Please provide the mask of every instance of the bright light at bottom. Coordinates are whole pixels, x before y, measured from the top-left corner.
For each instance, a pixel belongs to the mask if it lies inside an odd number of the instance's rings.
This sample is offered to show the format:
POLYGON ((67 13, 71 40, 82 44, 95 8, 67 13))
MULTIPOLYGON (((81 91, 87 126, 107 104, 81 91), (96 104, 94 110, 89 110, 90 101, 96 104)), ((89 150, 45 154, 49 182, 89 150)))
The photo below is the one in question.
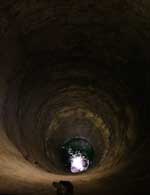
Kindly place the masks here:
POLYGON ((77 173, 85 171, 88 169, 89 165, 90 164, 88 159, 79 152, 78 153, 72 154, 71 155, 70 160, 71 166, 70 168, 72 173, 77 173))

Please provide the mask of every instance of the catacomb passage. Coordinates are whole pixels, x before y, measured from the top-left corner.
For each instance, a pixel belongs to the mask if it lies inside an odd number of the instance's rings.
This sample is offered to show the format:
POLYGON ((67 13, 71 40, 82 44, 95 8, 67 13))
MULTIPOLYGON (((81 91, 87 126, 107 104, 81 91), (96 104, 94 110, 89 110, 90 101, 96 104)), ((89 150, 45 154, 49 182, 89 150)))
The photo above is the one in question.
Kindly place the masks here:
POLYGON ((85 194, 120 195, 148 194, 150 191, 149 187, 150 179, 150 134, 149 130, 150 110, 149 98, 150 82, 150 72, 148 67, 150 62, 149 54, 150 48, 150 4, 147 0, 139 1, 122 0, 100 1, 69 1, 29 0, 6 0, 1 2, 0 9, 0 194, 24 195, 45 194, 71 194, 80 195, 85 194))

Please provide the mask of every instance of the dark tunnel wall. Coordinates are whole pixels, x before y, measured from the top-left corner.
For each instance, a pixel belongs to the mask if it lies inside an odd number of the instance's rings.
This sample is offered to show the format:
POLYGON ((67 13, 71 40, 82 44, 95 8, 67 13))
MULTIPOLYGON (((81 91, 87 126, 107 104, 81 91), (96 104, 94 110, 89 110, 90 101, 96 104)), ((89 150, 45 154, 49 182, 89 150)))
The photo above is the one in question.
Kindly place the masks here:
POLYGON ((56 189, 52 182, 67 181, 72 183, 75 194, 135 194, 139 193, 146 194, 150 193, 149 185, 150 179, 150 159, 149 150, 150 146, 149 119, 150 114, 149 95, 150 84, 149 75, 150 19, 149 10, 150 6, 148 1, 113 0, 109 1, 68 1, 29 0, 6 0, 0 2, 0 194, 56 194, 56 189), (83 137, 92 145, 95 152, 93 166, 86 172, 74 175, 66 171, 60 157, 59 147, 67 140, 76 137, 83 137))

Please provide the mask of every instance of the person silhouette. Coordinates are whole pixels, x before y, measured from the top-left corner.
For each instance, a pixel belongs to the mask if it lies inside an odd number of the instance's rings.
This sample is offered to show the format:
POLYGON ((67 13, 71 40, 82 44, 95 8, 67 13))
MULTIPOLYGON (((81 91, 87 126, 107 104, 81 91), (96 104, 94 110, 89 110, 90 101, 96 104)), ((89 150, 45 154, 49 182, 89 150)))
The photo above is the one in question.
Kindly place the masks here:
POLYGON ((53 186, 55 187, 57 191, 57 195, 73 195, 73 186, 71 182, 67 181, 62 181, 58 182, 53 182, 53 186))

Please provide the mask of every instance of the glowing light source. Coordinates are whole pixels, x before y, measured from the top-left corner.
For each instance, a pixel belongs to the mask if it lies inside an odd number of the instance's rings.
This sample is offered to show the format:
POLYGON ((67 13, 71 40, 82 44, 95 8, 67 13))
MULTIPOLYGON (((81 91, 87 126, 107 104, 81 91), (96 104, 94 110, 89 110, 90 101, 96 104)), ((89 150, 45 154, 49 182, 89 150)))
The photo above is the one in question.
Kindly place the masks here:
POLYGON ((73 173, 77 173, 85 171, 88 169, 90 163, 88 159, 79 152, 74 154, 70 153, 70 171, 73 173))
POLYGON ((87 171, 92 165, 94 156, 94 152, 92 147, 89 142, 85 139, 77 137, 67 140, 61 147, 62 151, 62 158, 64 165, 66 169, 67 170, 72 173, 75 174, 87 171))

